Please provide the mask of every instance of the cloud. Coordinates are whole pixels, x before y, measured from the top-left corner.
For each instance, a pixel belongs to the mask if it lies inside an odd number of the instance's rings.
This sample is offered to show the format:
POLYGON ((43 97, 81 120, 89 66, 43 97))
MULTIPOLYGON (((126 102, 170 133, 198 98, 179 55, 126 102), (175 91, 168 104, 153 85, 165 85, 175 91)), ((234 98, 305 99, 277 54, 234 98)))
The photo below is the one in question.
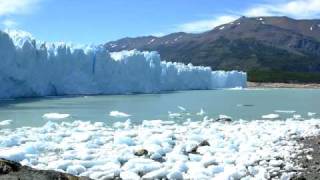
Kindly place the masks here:
POLYGON ((249 17, 266 16, 287 16, 300 19, 303 18, 316 18, 320 17, 320 0, 281 0, 277 1, 273 0, 269 0, 267 3, 261 4, 257 4, 242 11, 231 14, 229 13, 217 16, 211 19, 207 19, 190 22, 178 25, 175 29, 175 31, 179 31, 195 33, 207 31, 212 29, 217 26, 227 23, 231 22, 240 17, 233 14, 239 14, 244 15, 249 17))
POLYGON ((19 24, 13 20, 9 19, 4 19, 6 20, 2 21, 2 25, 6 28, 10 28, 8 29, 13 28, 14 28, 19 24))
POLYGON ((30 12, 34 7, 38 5, 38 3, 42 0, 0 0, 0 16, 10 15, 17 14, 22 14, 30 12))
POLYGON ((222 24, 228 23, 238 18, 237 16, 227 15, 223 15, 225 16, 221 16, 211 19, 195 21, 179 25, 178 26, 176 29, 179 31, 196 33, 205 31, 210 30, 213 28, 222 24))
POLYGON ((244 14, 247 16, 272 16, 270 15, 277 16, 288 16, 296 18, 315 18, 320 16, 320 0, 286 0, 288 1, 276 4, 264 4, 258 5, 247 10, 244 14))

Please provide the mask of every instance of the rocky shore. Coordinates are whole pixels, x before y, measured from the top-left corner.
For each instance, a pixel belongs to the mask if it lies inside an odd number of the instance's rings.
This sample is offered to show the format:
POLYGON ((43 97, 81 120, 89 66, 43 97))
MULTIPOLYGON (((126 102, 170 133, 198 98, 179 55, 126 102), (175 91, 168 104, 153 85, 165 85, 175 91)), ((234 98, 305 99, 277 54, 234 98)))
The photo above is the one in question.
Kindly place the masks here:
POLYGON ((320 84, 309 84, 287 83, 263 83, 251 82, 247 82, 248 88, 303 88, 312 89, 316 89, 320 88, 320 84))
POLYGON ((299 144, 302 144, 305 150, 296 160, 296 164, 303 169, 301 169, 301 170, 296 177, 292 178, 294 180, 313 180, 320 179, 320 136, 313 136, 305 138, 300 138, 298 141, 299 144))
POLYGON ((68 174, 50 170, 37 170, 27 166, 23 166, 19 163, 16 162, 3 159, 0 159, 0 180, 90 180, 90 178, 84 177, 79 177, 68 174))

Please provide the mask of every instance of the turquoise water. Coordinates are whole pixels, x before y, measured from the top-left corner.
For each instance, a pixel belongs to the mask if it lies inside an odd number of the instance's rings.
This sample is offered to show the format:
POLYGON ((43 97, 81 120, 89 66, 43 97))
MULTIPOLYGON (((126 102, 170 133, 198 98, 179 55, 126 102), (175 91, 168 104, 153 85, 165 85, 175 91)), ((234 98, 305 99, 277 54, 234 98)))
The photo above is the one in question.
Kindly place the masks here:
MULTIPOLYGON (((242 119, 250 120, 255 119, 261 119, 262 115, 273 113, 276 110, 292 110, 306 118, 308 112, 320 113, 320 90, 312 89, 269 89, 253 90, 219 90, 197 91, 185 91, 162 94, 117 95, 95 96, 63 97, 21 99, 13 100, 0 100, 0 121, 10 119, 12 123, 9 128, 28 126, 43 126, 48 120, 41 117, 46 113, 65 113, 70 114, 70 118, 55 121, 71 121, 75 120, 94 121, 104 122, 108 124, 111 124, 117 121, 124 121, 129 118, 117 118, 109 116, 109 112, 115 110, 127 113, 131 115, 130 119, 135 123, 139 123, 143 120, 153 120, 157 119, 168 120, 173 120, 168 117, 168 111, 175 112, 181 112, 177 106, 184 106, 191 115, 187 117, 196 120, 201 120, 203 117, 194 114, 200 111, 201 107, 207 113, 206 115, 213 118, 217 118, 221 113, 230 116, 235 120, 242 119)), ((282 113, 278 113, 282 119, 292 116, 292 114, 282 113)), ((180 122, 186 120, 184 119, 173 119, 180 122)))

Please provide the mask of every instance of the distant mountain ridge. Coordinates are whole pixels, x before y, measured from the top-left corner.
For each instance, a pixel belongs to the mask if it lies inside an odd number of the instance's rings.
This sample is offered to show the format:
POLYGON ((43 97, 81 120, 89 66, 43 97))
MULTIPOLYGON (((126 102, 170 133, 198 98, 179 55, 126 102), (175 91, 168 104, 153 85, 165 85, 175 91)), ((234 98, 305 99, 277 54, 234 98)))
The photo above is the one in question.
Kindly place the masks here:
MULTIPOLYGON (((104 47, 110 51, 132 50, 131 49, 154 51, 158 51, 164 60, 171 61, 177 61, 185 63, 191 63, 195 65, 202 65, 209 66, 215 70, 241 70, 249 72, 254 71, 269 72, 280 71, 298 73, 305 72, 312 73, 316 73, 320 72, 320 20, 298 20, 286 17, 242 17, 232 22, 216 27, 209 31, 200 34, 182 33, 184 32, 173 33, 162 37, 148 36, 133 38, 124 38, 119 40, 106 43, 104 47)), ((252 78, 249 73, 249 79, 252 78)))

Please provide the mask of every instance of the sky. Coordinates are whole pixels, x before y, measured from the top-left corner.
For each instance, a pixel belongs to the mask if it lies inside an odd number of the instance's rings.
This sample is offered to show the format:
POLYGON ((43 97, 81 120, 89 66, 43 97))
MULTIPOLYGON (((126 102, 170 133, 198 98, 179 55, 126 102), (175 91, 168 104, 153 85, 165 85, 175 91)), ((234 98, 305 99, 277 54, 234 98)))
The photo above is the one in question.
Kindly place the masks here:
POLYGON ((320 0, 0 0, 0 29, 19 29, 29 32, 35 37, 43 41, 61 41, 85 44, 98 44, 126 37, 132 37, 148 35, 162 36, 174 32, 186 32, 197 33, 209 30, 219 25, 230 22, 242 16, 254 17, 257 16, 287 16, 299 19, 311 19, 320 18, 320 0))

